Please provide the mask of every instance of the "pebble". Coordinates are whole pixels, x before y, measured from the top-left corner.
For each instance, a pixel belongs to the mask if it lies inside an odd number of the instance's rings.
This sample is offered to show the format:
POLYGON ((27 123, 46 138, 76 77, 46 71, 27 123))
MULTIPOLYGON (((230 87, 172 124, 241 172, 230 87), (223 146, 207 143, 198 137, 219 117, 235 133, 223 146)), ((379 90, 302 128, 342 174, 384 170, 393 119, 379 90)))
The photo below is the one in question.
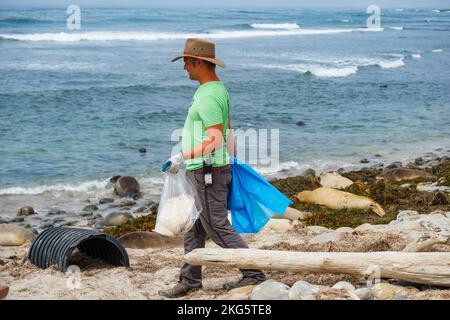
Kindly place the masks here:
POLYGON ((101 204, 112 203, 114 202, 114 199, 110 198, 104 198, 100 199, 99 203, 101 204))
POLYGON ((366 158, 364 158, 360 160, 360 163, 369 163, 370 161, 366 158))
POLYGON ((380 283, 376 284, 372 287, 371 292, 374 297, 379 300, 390 300, 395 296, 406 296, 409 294, 413 294, 418 292, 420 291, 416 288, 412 287, 408 287, 398 286, 387 283, 380 283))
POLYGON ((59 215, 67 213, 64 210, 54 209, 50 211, 49 211, 47 215, 48 216, 55 215, 59 215))
POLYGON ((123 200, 120 205, 121 206, 132 206, 136 204, 136 202, 131 200, 123 200))
POLYGON ((83 208, 83 211, 94 211, 99 209, 96 205, 90 204, 92 205, 88 205, 83 208))

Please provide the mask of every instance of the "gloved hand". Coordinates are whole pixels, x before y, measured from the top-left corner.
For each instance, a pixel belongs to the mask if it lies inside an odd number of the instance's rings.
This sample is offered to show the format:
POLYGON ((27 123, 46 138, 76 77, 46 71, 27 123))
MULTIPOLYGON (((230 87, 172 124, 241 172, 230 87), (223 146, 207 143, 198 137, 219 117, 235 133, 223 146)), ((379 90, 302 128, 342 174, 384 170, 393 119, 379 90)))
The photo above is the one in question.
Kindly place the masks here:
POLYGON ((161 166, 161 171, 165 172, 169 172, 175 174, 178 172, 179 168, 183 163, 184 162, 183 157, 181 152, 171 157, 163 163, 162 168, 161 166))

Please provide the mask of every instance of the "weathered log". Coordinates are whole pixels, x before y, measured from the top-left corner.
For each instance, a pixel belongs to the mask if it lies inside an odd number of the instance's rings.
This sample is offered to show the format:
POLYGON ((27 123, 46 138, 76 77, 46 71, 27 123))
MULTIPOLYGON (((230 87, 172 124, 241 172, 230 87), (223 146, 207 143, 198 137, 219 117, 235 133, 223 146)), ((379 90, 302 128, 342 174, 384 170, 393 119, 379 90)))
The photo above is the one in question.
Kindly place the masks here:
POLYGON ((408 244, 403 250, 403 252, 418 252, 423 251, 428 248, 435 244, 450 244, 450 230, 445 226, 439 226, 430 222, 421 222, 422 227, 424 228, 424 232, 417 238, 408 244))
POLYGON ((338 273, 365 276, 379 276, 383 278, 391 278, 424 284, 450 287, 450 252, 369 252, 365 253, 345 252, 301 252, 249 249, 233 249, 208 248, 194 250, 184 256, 186 262, 193 265, 208 265, 236 267, 243 269, 260 269, 277 270, 302 273, 338 273))

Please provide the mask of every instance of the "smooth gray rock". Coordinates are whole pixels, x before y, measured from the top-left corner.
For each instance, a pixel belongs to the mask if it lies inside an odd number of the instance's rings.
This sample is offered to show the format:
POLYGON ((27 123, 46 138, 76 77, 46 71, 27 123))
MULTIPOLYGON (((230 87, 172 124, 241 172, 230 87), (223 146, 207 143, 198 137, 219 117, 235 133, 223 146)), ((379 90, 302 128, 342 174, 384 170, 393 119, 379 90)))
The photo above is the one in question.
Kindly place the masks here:
POLYGON ((114 199, 110 198, 103 198, 99 200, 100 205, 101 204, 112 203, 114 202, 114 199))
POLYGON ((371 298, 372 297, 371 290, 368 288, 360 288, 351 292, 361 300, 367 300, 371 298))
POLYGON ((335 242, 340 240, 342 236, 342 233, 328 232, 327 233, 323 233, 316 236, 310 239, 309 242, 311 244, 320 244, 330 242, 335 242))
POLYGON ((295 283, 290 289, 288 293, 288 296, 290 300, 301 300, 306 297, 313 295, 314 295, 320 292, 319 288, 305 281, 301 280, 295 283))
POLYGON ((348 291, 351 292, 355 291, 357 289, 350 283, 345 281, 341 281, 332 286, 332 288, 337 289, 343 289, 348 291))
POLYGON ((105 226, 116 226, 126 222, 127 221, 132 218, 132 215, 128 212, 110 212, 105 218, 105 226))
POLYGON ((88 205, 83 208, 83 211, 94 211, 99 209, 96 205, 90 204, 92 205, 88 205))
POLYGON ((251 300, 289 300, 288 294, 289 290, 289 286, 280 282, 270 279, 254 287, 250 296, 251 300))

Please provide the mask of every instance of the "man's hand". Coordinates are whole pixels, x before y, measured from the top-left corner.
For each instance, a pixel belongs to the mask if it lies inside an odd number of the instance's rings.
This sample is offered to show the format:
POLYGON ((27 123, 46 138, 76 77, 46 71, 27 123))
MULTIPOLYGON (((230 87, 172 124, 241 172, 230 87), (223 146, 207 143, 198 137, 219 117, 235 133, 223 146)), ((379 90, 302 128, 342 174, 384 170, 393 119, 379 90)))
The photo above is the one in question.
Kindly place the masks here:
POLYGON ((165 172, 169 172, 175 174, 178 172, 179 168, 183 163, 183 157, 181 152, 173 156, 164 162, 161 168, 162 171, 165 172))

